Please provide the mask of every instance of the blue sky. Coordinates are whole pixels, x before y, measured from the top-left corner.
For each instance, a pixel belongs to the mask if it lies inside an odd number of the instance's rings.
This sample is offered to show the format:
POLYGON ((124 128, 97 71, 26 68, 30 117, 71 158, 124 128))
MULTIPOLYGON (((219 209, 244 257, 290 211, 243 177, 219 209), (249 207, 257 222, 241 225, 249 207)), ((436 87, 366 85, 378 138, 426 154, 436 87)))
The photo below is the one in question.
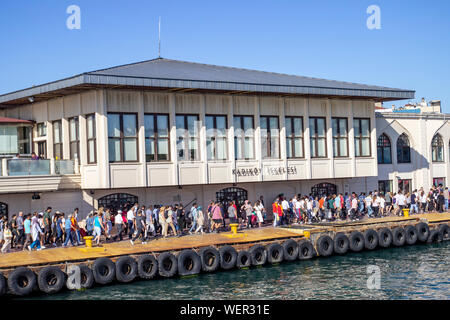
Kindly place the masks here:
MULTIPOLYGON (((0 53, 0 94, 60 79, 88 71, 155 58, 157 54, 158 16, 162 18, 162 56, 167 58, 285 73, 416 90, 416 101, 421 98, 442 100, 444 112, 450 112, 450 1, 359 0, 325 1, 284 0, 234 1, 154 1, 132 0, 127 1, 81 0, 17 0, 0 2, 0 34, 2 46, 0 53), (81 8, 81 30, 70 30, 66 28, 67 7, 74 4, 81 8), (366 27, 367 7, 374 4, 381 8, 381 30, 370 30, 366 27)), ((400 106, 408 101, 395 102, 400 106)))

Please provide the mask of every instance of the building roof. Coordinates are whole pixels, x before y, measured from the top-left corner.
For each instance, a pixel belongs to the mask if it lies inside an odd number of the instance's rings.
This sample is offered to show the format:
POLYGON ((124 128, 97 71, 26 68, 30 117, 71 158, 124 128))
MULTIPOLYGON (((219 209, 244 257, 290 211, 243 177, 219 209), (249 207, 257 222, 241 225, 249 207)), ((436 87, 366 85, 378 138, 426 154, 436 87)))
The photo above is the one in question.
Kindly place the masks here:
POLYGON ((414 98, 415 91, 331 80, 237 68, 228 67, 158 58, 151 60, 135 63, 84 73, 73 77, 2 95, 0 95, 0 104, 4 105, 17 104, 23 104, 78 92, 95 88, 129 88, 158 89, 174 91, 193 91, 248 94, 253 93, 278 95, 315 96, 338 97, 368 99, 383 101, 410 99, 414 98))
POLYGON ((6 123, 11 124, 20 124, 18 123, 25 124, 31 124, 34 122, 27 120, 19 119, 4 117, 0 117, 0 124, 6 123))

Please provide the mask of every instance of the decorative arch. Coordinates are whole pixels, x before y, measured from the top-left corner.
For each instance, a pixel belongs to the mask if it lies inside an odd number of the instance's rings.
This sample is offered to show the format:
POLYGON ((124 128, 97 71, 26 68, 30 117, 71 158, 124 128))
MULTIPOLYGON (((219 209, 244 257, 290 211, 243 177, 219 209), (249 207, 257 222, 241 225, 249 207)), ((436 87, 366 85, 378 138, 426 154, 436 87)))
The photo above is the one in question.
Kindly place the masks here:
POLYGON ((315 185, 311 188, 311 192, 312 196, 326 196, 330 195, 337 194, 337 187, 335 184, 329 183, 320 183, 315 185))
POLYGON ((130 194, 124 193, 117 193, 113 194, 107 195, 98 199, 98 207, 110 208, 111 210, 116 211, 120 209, 125 208, 128 206, 132 206, 133 204, 138 202, 138 197, 130 194))
POLYGON ((390 164, 392 163, 392 159, 391 154, 392 154, 391 149, 391 142, 388 136, 384 133, 378 137, 377 144, 377 146, 378 164, 390 164))
POLYGON ((432 156, 432 162, 444 162, 444 145, 442 137, 439 133, 436 133, 433 138, 431 142, 432 156))
POLYGON ((244 204, 245 200, 249 199, 248 198, 248 194, 247 190, 241 188, 233 187, 228 187, 230 188, 225 188, 217 192, 216 193, 216 200, 224 205, 224 208, 227 208, 229 203, 232 201, 235 201, 237 208, 238 208, 244 204))
POLYGON ((8 216, 8 205, 6 203, 0 202, 0 216, 4 215, 7 216, 8 216))
POLYGON ((398 137, 397 142, 397 162, 400 163, 411 163, 411 154, 409 136, 404 133, 403 133, 398 137))

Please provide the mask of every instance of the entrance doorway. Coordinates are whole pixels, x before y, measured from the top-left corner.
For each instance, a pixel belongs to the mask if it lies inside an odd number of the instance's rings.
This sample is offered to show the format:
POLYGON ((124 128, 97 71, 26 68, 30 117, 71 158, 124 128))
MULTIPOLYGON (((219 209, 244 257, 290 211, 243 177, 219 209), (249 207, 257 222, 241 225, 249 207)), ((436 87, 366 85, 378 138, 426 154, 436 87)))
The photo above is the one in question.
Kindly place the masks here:
POLYGON ((98 199, 98 207, 110 208, 113 212, 115 212, 120 209, 122 210, 126 210, 128 209, 136 203, 138 202, 138 197, 135 196, 130 194, 122 193, 117 193, 115 194, 111 194, 98 199))
POLYGON ((244 201, 248 199, 248 192, 244 189, 239 188, 235 187, 229 187, 231 188, 226 188, 216 192, 216 201, 222 203, 223 207, 226 213, 227 211, 226 209, 231 201, 235 201, 236 207, 238 208, 238 212, 239 212, 239 208, 244 204, 244 201))
POLYGON ((316 197, 316 196, 320 197, 325 196, 336 194, 337 194, 337 189, 336 185, 329 183, 319 183, 312 187, 311 190, 312 196, 316 197))

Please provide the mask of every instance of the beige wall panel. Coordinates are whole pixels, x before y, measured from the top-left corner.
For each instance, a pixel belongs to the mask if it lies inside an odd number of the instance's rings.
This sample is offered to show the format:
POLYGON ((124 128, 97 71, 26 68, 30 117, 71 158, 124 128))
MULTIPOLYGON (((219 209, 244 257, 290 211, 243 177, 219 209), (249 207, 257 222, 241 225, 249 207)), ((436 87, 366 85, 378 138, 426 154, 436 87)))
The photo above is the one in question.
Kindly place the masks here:
POLYGON ((229 103, 228 101, 229 97, 222 95, 206 95, 206 102, 205 106, 206 108, 205 113, 208 114, 215 114, 226 115, 228 112, 228 107, 229 103))
POLYGON ((260 172, 260 165, 258 161, 246 161, 242 162, 236 162, 236 171, 242 172, 246 172, 245 173, 240 175, 236 174, 236 181, 240 183, 243 182, 255 182, 260 181, 261 176, 262 172, 260 172), (253 175, 246 173, 250 172, 250 169, 253 173, 253 175))
POLYGON ((37 103, 32 105, 32 116, 33 120, 37 122, 37 123, 47 121, 48 114, 47 113, 47 102, 40 102, 42 103, 37 103))
POLYGON ((82 114, 88 114, 95 113, 97 110, 97 99, 96 92, 97 91, 94 90, 87 92, 81 94, 81 110, 82 114))
POLYGON ((313 160, 315 161, 311 161, 311 169, 312 179, 316 179, 329 178, 329 171, 330 161, 328 160, 313 160))
POLYGON ((374 104, 373 102, 361 101, 353 101, 353 106, 354 118, 362 117, 367 118, 369 118, 373 116, 374 108, 374 104))
POLYGON ((165 165, 147 165, 147 169, 148 181, 149 186, 160 186, 175 185, 177 184, 173 181, 172 180, 172 176, 173 178, 172 171, 176 169, 175 168, 172 164, 169 164, 165 165))
POLYGON ((279 98, 275 97, 261 97, 260 100, 260 114, 261 116, 268 115, 279 115, 279 106, 280 102, 279 98))
POLYGON ((293 170, 288 175, 288 180, 294 180, 307 179, 307 161, 305 160, 288 160, 287 165, 289 169, 290 166, 293 170))
POLYGON ((345 159, 347 160, 334 160, 335 177, 338 178, 350 177, 352 176, 351 171, 351 163, 350 159, 345 159))
POLYGON ((304 100, 306 99, 298 98, 286 98, 285 101, 285 116, 304 116, 304 100))
MULTIPOLYGON (((444 163, 433 163, 432 166, 433 178, 440 177, 446 177, 446 164, 444 163)), ((431 180, 430 184, 432 182, 431 180)))
POLYGON ((373 176, 373 160, 371 159, 357 159, 356 162, 356 176, 360 177, 369 176, 373 176))
POLYGON ((208 164, 208 167, 209 183, 231 183, 233 182, 232 177, 232 167, 230 163, 218 163, 216 164, 208 164))
POLYGON ((58 99, 53 99, 48 101, 48 115, 49 121, 59 120, 63 118, 63 102, 62 98, 56 98, 58 99))
POLYGON ((19 107, 9 107, 7 108, 6 109, 6 117, 15 118, 19 118, 20 116, 19 107))
POLYGON ((139 110, 139 92, 133 91, 111 90, 106 90, 107 94, 106 103, 107 112, 130 112, 137 113, 139 110))
POLYGON ((200 184, 203 182, 202 179, 203 165, 199 164, 193 164, 188 166, 180 164, 179 171, 179 175, 180 185, 185 185, 200 184))
POLYGON ((82 178, 83 185, 82 183, 82 188, 87 189, 101 188, 101 182, 99 178, 99 171, 98 166, 94 165, 86 165, 81 167, 81 172, 83 179, 82 178))
POLYGON ((63 103, 64 111, 64 118, 68 118, 81 115, 81 108, 80 104, 81 100, 79 94, 73 94, 75 95, 70 95, 63 98, 64 100, 64 105, 63 103))
POLYGON ((175 96, 175 107, 176 113, 181 114, 199 114, 201 109, 201 103, 200 98, 201 100, 202 96, 197 94, 179 94, 175 96))
POLYGON ((348 117, 348 106, 350 103, 350 101, 348 100, 331 100, 331 116, 334 117, 348 117))
POLYGON ((168 94, 162 93, 146 92, 145 91, 143 95, 144 103, 144 113, 169 113, 169 109, 168 94))
POLYGON ((19 118, 21 119, 30 120, 34 120, 33 115, 32 109, 32 105, 30 103, 19 108, 19 118))
POLYGON ((312 117, 326 117, 327 111, 327 105, 326 100, 320 99, 309 99, 309 116, 312 117))
POLYGON ((250 96, 235 96, 233 97, 234 107, 234 114, 237 115, 254 115, 255 111, 254 112, 255 106, 254 97, 250 96))
POLYGON ((111 177, 111 188, 131 187, 135 187, 140 185, 142 180, 140 177, 141 170, 140 165, 110 165, 111 177))

